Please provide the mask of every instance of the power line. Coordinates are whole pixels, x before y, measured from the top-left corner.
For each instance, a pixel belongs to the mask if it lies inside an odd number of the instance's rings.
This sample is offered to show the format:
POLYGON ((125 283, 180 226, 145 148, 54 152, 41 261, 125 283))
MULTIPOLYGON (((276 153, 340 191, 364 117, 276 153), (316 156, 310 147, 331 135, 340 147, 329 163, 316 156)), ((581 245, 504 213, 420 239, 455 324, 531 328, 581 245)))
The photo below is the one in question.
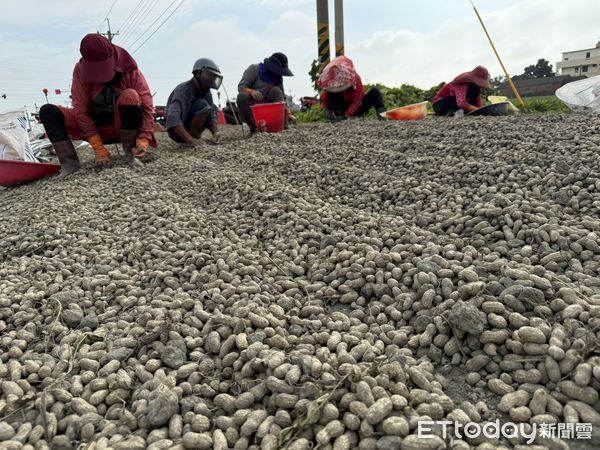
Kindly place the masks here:
POLYGON ((139 35, 137 39, 130 44, 130 47, 133 47, 144 35, 150 31, 150 30, 171 7, 172 5, 176 3, 177 0, 173 0, 155 19, 144 31, 144 32, 139 35))
POLYGON ((108 18, 114 7, 117 1, 118 0, 114 0, 108 11, 101 22, 96 28, 99 29, 102 25, 105 19, 108 18))
POLYGON ((119 29, 122 33, 126 33, 128 28, 131 24, 131 20, 129 19, 132 19, 134 15, 137 15, 137 13, 140 7, 144 2, 146 0, 140 0, 134 8, 129 15, 124 21, 119 28, 119 29))
POLYGON ((123 34, 128 36, 132 33, 139 22, 139 20, 144 18, 145 14, 151 2, 151 0, 144 0, 137 12, 132 17, 129 23, 127 24, 126 29, 123 34))
MULTIPOLYGON (((173 15, 181 6, 186 0, 181 0, 177 6, 166 18, 139 46, 131 53, 137 52, 144 45, 173 15)), ((130 45, 133 46, 142 36, 148 32, 151 28, 177 0, 173 0, 173 2, 163 12, 147 29, 139 38, 130 45)))
POLYGON ((122 43, 124 44, 126 40, 132 38, 134 33, 138 30, 140 26, 150 14, 154 9, 158 3, 159 0, 155 0, 149 3, 148 4, 144 12, 140 16, 134 25, 130 29, 128 33, 124 33, 122 37, 122 43))

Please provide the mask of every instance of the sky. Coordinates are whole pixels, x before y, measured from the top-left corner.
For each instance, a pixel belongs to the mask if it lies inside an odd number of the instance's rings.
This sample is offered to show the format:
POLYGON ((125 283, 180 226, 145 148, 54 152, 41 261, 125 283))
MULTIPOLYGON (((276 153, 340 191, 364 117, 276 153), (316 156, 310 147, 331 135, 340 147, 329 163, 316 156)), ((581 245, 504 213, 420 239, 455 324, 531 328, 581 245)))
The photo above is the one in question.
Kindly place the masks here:
MULTIPOLYGON (((225 77, 224 86, 231 98, 236 95, 238 82, 245 68, 278 51, 288 55, 290 68, 296 76, 284 79, 286 92, 296 97, 313 94, 308 73, 311 61, 317 57, 316 0, 182 0, 108 0, 32 0, 21 2, 2 1, 0 20, 0 97, 0 112, 26 107, 30 110, 46 102, 41 89, 48 88, 50 103, 67 104, 73 67, 80 57, 78 45, 85 34, 108 29, 104 19, 108 14, 113 32, 119 32, 113 42, 132 52, 155 95, 155 105, 162 105, 177 84, 190 78, 192 65, 197 58, 208 57, 216 61, 225 77), (63 92, 55 95, 55 88, 63 92)), ((424 88, 428 88, 481 64, 488 68, 493 77, 503 73, 467 0, 344 0, 344 11, 346 56, 350 57, 365 83, 382 83, 393 87, 408 83, 424 88)), ((474 0, 509 72, 518 75, 525 67, 544 57, 554 66, 564 51, 594 47, 600 39, 597 23, 600 12, 600 2, 596 0, 474 0)), ((332 49, 334 44, 334 0, 329 1, 332 49)), ((220 103, 226 103, 224 91, 220 103)))

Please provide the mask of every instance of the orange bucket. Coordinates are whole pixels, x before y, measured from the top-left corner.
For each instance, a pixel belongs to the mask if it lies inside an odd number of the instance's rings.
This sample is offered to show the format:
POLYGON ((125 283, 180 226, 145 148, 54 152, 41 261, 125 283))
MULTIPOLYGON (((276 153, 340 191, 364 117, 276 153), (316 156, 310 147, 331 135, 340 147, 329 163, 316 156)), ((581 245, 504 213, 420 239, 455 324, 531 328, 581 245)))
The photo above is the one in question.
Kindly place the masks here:
POLYGON ((217 124, 220 125, 227 125, 227 124, 224 113, 221 109, 217 113, 217 124))
POLYGON ((382 114, 385 117, 392 120, 420 120, 424 119, 427 115, 427 106, 428 102, 426 101, 401 107, 390 110, 382 114))
POLYGON ((271 133, 283 131, 285 126, 285 102, 281 101, 282 102, 256 104, 256 105, 251 106, 252 113, 257 126, 257 130, 263 132, 271 132, 271 133))

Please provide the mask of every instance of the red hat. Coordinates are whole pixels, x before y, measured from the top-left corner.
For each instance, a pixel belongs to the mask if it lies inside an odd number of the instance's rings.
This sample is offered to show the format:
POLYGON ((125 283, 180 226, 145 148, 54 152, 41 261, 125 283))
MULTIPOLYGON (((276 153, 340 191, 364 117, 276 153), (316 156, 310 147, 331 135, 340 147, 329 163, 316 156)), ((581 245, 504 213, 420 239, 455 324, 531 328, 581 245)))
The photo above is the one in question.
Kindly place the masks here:
POLYGON ((108 39, 101 35, 96 33, 87 35, 81 40, 80 51, 82 58, 80 59, 81 69, 81 78, 83 82, 92 83, 103 83, 111 80, 115 75, 117 61, 115 48, 108 39))
POLYGON ((487 88, 491 87, 488 70, 482 66, 478 66, 470 72, 466 72, 459 75, 452 81, 455 83, 472 83, 482 88, 487 88))

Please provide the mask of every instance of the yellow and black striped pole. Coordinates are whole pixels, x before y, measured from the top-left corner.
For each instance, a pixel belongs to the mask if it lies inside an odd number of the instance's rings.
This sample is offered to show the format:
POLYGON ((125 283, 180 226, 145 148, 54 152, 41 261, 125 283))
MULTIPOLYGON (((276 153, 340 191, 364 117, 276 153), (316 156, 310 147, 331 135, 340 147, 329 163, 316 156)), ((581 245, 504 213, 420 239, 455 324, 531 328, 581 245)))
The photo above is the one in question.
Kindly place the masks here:
POLYGON ((317 19, 318 41, 319 63, 320 65, 319 72, 321 72, 325 66, 329 63, 330 59, 329 24, 328 9, 328 0, 317 0, 317 19))
POLYGON ((344 55, 344 28, 343 5, 343 0, 335 0, 335 53, 336 57, 344 55))

